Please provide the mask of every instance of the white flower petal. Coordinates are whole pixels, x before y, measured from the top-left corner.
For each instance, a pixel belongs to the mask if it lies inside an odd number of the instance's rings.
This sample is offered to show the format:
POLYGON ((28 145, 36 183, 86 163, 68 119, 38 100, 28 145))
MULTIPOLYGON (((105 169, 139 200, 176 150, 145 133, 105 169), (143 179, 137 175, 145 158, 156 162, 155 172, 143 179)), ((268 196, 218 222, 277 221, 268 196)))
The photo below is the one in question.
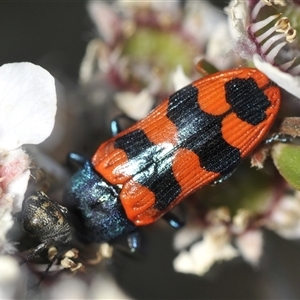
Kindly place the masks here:
POLYGON ((250 21, 249 18, 249 3, 246 1, 232 0, 229 5, 229 6, 224 9, 228 16, 228 27, 232 40, 231 40, 233 51, 240 57, 247 60, 252 60, 253 55, 257 52, 257 48, 254 42, 250 39, 246 30, 250 21))
POLYGON ((248 231, 238 237, 236 241, 237 246, 240 251, 241 254, 246 261, 252 265, 257 266, 259 262, 260 258, 262 254, 263 240, 262 232, 257 230, 258 231, 248 231))
POLYGON ((286 90, 289 93, 293 95, 298 98, 299 98, 300 92, 300 76, 294 76, 290 74, 286 73, 282 71, 278 68, 272 65, 265 61, 257 54, 256 53, 253 57, 253 62, 256 68, 258 69, 266 75, 273 81, 282 88, 286 90))
POLYGON ((183 251, 174 259, 173 264, 175 270, 179 272, 196 274, 198 275, 202 275, 208 271, 215 262, 223 260, 229 260, 239 255, 238 251, 229 243, 229 235, 224 227, 219 227, 217 228, 213 228, 205 232, 204 236, 203 241, 197 243, 192 246, 189 251, 183 251))
POLYGON ((248 35, 245 31, 246 25, 249 24, 249 18, 248 7, 249 5, 247 1, 231 0, 231 1, 228 6, 224 9, 228 16, 229 28, 231 35, 234 40, 240 39, 242 37, 248 35))
POLYGON ((178 65, 173 75, 173 80, 174 90, 176 91, 188 85, 192 82, 192 80, 186 76, 181 65, 178 65))
POLYGON ((280 200, 277 205, 272 211, 272 213, 268 219, 268 223, 266 224, 267 228, 271 229, 277 232, 281 236, 288 239, 294 239, 300 237, 300 193, 297 191, 296 197, 291 196, 287 196, 280 200))
POLYGON ((47 295, 47 299, 88 299, 89 297, 88 288, 84 281, 79 279, 80 278, 72 277, 66 277, 68 278, 63 278, 56 282, 55 287, 56 288, 49 289, 49 294, 47 295))
POLYGON ((47 299, 125 299, 131 299, 122 291, 111 277, 102 272, 101 276, 98 275, 93 277, 91 282, 88 284, 79 278, 74 277, 63 277, 59 279, 53 287, 48 289, 47 299))
POLYGON ((20 278, 21 274, 20 269, 16 260, 9 256, 0 256, 0 269, 2 270, 0 273, 0 299, 16 299, 17 294, 17 290, 18 292, 20 288, 20 278))
POLYGON ((79 71, 79 75, 80 81, 82 84, 86 84, 92 81, 96 73, 99 72, 99 64, 100 62, 102 66, 101 69, 105 71, 108 69, 109 65, 109 61, 108 57, 103 58, 102 56, 101 58, 101 53, 108 53, 107 52, 103 50, 106 49, 104 44, 103 43, 100 39, 94 39, 88 43, 85 54, 82 60, 79 71))
POLYGON ((145 117, 150 111, 153 107, 154 101, 153 97, 150 94, 147 89, 142 90, 139 94, 137 94, 132 92, 120 92, 115 95, 115 101, 118 107, 128 116, 136 120, 139 120, 145 117))
MULTIPOLYGON (((194 253, 191 252, 192 248, 190 251, 181 251, 179 255, 174 259, 173 264, 174 269, 178 272, 185 273, 198 274, 199 272, 198 268, 194 260, 193 255, 194 253)), ((200 273, 204 273, 204 272, 200 270, 200 273)), ((196 258, 197 261, 197 255, 195 258, 196 258)))
POLYGON ((113 6, 106 3, 102 1, 89 1, 88 6, 88 11, 91 18, 95 24, 101 37, 109 44, 114 42, 120 32, 121 26, 120 20, 118 16, 114 10, 113 6))
POLYGON ((7 209, 0 209, 0 252, 2 255, 5 251, 5 245, 7 242, 6 235, 9 229, 10 230, 12 227, 14 222, 13 221, 12 215, 10 211, 7 209))
POLYGON ((30 173, 29 168, 8 186, 8 193, 12 195, 13 201, 12 213, 20 212, 24 198, 24 195, 27 189, 28 183, 30 177, 30 173))
POLYGON ((206 47, 206 54, 205 59, 212 63, 218 70, 223 70, 232 67, 234 64, 236 59, 235 56, 230 53, 230 51, 232 48, 232 41, 230 38, 228 26, 226 22, 219 22, 221 23, 217 26, 208 40, 206 47), (219 46, 222 45, 222 47, 219 46))
POLYGON ((149 8, 157 11, 158 12, 162 12, 162 13, 166 12, 173 15, 174 15, 174 13, 179 13, 180 0, 164 1, 150 0, 144 1, 134 1, 122 0, 118 0, 117 2, 118 6, 124 9, 125 8, 134 10, 138 9, 149 8))
MULTIPOLYGON (((162 14, 164 14, 168 13, 168 14, 173 16, 174 19, 180 18, 181 14, 179 13, 181 12, 180 8, 181 4, 180 0, 164 1, 151 0, 151 5, 153 9, 162 14)), ((136 1, 139 3, 145 2, 147 1, 136 1)), ((128 2, 127 0, 123 1, 123 2, 127 1, 128 2)))
POLYGON ((133 299, 126 295, 116 283, 114 279, 110 276, 102 272, 101 276, 95 276, 92 283, 90 287, 90 298, 93 299, 119 299, 126 300, 133 299), (101 282, 101 284, 98 283, 101 282))
POLYGON ((54 126, 54 119, 56 111, 56 95, 54 79, 47 71, 40 67, 30 63, 13 63, 11 64, 6 64, 0 67, 0 149, 8 150, 18 148, 23 144, 30 143, 36 144, 41 142, 49 136, 54 126))
POLYGON ((192 226, 184 226, 183 228, 176 232, 175 237, 173 242, 174 248, 174 249, 178 251, 187 247, 194 243, 195 241, 199 240, 202 235, 202 231, 203 232, 201 228, 196 226, 190 227, 192 226))
POLYGON ((185 33, 189 36, 196 40, 201 47, 205 46, 206 42, 211 36, 215 29, 220 23, 225 21, 225 17, 223 13, 208 1, 200 0, 202 1, 187 0, 185 6, 185 12, 182 26, 185 33))

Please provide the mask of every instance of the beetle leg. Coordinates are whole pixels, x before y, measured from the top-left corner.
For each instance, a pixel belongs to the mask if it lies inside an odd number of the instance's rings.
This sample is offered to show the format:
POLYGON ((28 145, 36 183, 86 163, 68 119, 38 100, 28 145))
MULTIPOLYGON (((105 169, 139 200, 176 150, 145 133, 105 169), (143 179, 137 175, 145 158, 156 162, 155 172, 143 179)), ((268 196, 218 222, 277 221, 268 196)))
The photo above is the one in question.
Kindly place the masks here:
POLYGON ((282 133, 277 133, 275 134, 274 134, 269 138, 264 141, 264 144, 267 145, 277 142, 284 143, 290 143, 292 142, 294 138, 292 136, 282 133))
POLYGON ((117 119, 118 118, 116 118, 112 120, 110 124, 110 128, 112 136, 116 136, 119 132, 121 132, 120 124, 119 123, 117 119))
POLYGON ((58 257, 58 255, 55 255, 49 262, 48 266, 47 267, 44 272, 40 275, 40 277, 37 283, 31 286, 28 286, 28 289, 33 290, 38 289, 40 285, 43 281, 48 273, 53 264, 58 257))
POLYGON ((138 231, 134 231, 128 235, 127 239, 129 248, 131 252, 134 252, 140 249, 141 247, 141 237, 139 232, 138 231))
POLYGON ((84 165, 87 160, 85 157, 79 154, 72 152, 68 154, 67 159, 67 163, 70 167, 74 168, 75 166, 76 168, 81 167, 84 165))
POLYGON ((222 176, 218 178, 218 179, 211 183, 212 186, 213 184, 213 186, 223 182, 229 178, 235 171, 237 169, 235 169, 231 171, 225 175, 222 176))
POLYGON ((123 119, 124 119, 131 123, 135 123, 137 121, 124 114, 118 116, 111 121, 110 126, 112 136, 115 136, 125 129, 120 125, 120 120, 123 119))
POLYGON ((43 250, 47 248, 52 241, 48 241, 39 245, 35 248, 31 250, 29 254, 20 262, 19 263, 20 266, 26 262, 26 261, 30 261, 40 254, 43 250))
POLYGON ((176 229, 178 229, 184 226, 184 222, 180 221, 178 217, 172 213, 171 212, 167 212, 169 213, 166 213, 163 217, 165 221, 167 221, 170 226, 176 229))
POLYGON ((41 275, 38 281, 35 285, 31 286, 30 289, 35 289, 39 288, 40 285, 45 278, 53 264, 58 257, 57 256, 56 254, 49 262, 48 266, 47 267, 43 273, 41 275))

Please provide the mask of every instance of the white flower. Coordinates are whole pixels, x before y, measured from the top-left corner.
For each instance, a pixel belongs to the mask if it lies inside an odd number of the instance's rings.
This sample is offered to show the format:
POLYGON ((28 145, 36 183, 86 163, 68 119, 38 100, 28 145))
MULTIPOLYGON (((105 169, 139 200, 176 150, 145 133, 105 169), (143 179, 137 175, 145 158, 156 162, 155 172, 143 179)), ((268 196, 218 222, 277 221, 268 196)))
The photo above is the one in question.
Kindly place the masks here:
POLYGON ((169 93, 170 74, 174 72, 177 65, 181 64, 188 76, 199 77, 193 66, 198 57, 204 55, 208 41, 215 39, 209 46, 210 51, 222 55, 220 62, 220 67, 224 67, 224 59, 223 54, 229 51, 224 47, 226 43, 222 42, 223 48, 218 45, 215 36, 224 40, 229 44, 228 34, 224 34, 227 28, 226 18, 222 12, 206 1, 187 1, 182 7, 179 1, 116 1, 111 3, 98 1, 88 1, 88 11, 99 33, 101 39, 92 41, 88 47, 86 55, 82 63, 80 74, 81 82, 85 84, 96 78, 104 79, 113 86, 119 89, 138 92, 147 87, 153 96, 169 93), (96 76, 99 72, 103 77, 96 76))
POLYGON ((56 282, 55 286, 47 290, 47 299, 125 299, 132 299, 122 291, 111 277, 103 272, 99 275, 93 276, 92 280, 89 278, 89 284, 79 278, 73 277, 60 277, 60 280, 56 282))
POLYGON ((16 260, 12 257, 2 255, 4 256, 0 256, 0 270, 1 268, 0 277, 0 299, 17 299, 20 295, 25 294, 25 288, 26 288, 24 284, 25 274, 22 274, 19 266, 16 260))
POLYGON ((225 260, 229 260, 239 255, 238 251, 230 243, 230 235, 226 227, 222 225, 217 225, 219 226, 214 226, 207 229, 203 232, 203 240, 199 242, 195 243, 190 247, 189 251, 183 250, 174 260, 173 264, 176 271, 186 273, 192 273, 198 275, 202 275, 207 272, 210 268, 215 262, 225 260))
POLYGON ((13 150, 0 152, 0 209, 9 209, 9 211, 16 212, 20 210, 20 209, 24 194, 26 190, 30 174, 29 168, 30 164, 30 158, 21 148, 13 150))
POLYGON ((286 196, 278 202, 276 206, 274 207, 270 216, 267 220, 266 227, 273 230, 283 237, 289 239, 295 239, 300 237, 300 192, 298 191, 295 196, 286 196))
POLYGON ((40 67, 29 63, 14 63, 4 65, 0 67, 0 225, 1 229, 0 236, 0 248, 3 253, 3 248, 7 247, 5 235, 7 231, 12 225, 10 213, 20 211, 22 202, 30 174, 29 170, 30 162, 29 156, 21 149, 21 145, 30 143, 35 144, 40 143, 48 137, 53 129, 56 110, 56 95, 54 79, 47 71, 40 67))
POLYGON ((115 101, 118 107, 128 116, 136 120, 139 120, 145 117, 153 107, 154 103, 154 99, 153 98, 149 92, 148 89, 144 89, 139 93, 138 94, 131 92, 120 92, 115 94, 115 101))
POLYGON ((270 1, 266 0, 256 1, 232 0, 226 10, 228 15, 229 27, 233 41, 233 50, 241 57, 247 60, 253 61, 254 65, 276 83, 294 96, 299 97, 300 85, 300 77, 299 52, 300 54, 299 40, 297 37, 297 27, 299 26, 300 6, 294 1, 287 3, 287 1, 270 1))
POLYGON ((2 254, 10 254, 15 252, 15 249, 13 245, 7 241, 6 235, 8 231, 13 225, 13 219, 10 211, 9 210, 1 209, 0 212, 0 257, 0 259, 2 254))
POLYGON ((245 261, 249 263, 253 266, 257 266, 261 257, 263 246, 263 239, 261 230, 255 227, 254 215, 249 211, 244 209, 239 209, 232 217, 228 208, 224 206, 216 209, 212 209, 207 212, 202 222, 191 223, 190 225, 182 229, 175 235, 174 248, 180 252, 173 262, 174 267, 176 271, 186 273, 191 273, 202 276, 212 267, 214 263, 226 260, 230 260, 241 255, 245 261))
POLYGON ((173 80, 174 90, 176 91, 188 85, 193 81, 187 77, 183 70, 182 66, 178 65, 180 66, 177 66, 176 70, 173 75, 173 80))
POLYGON ((245 260, 249 263, 254 266, 257 266, 260 260, 262 254, 263 244, 263 236, 261 231, 259 230, 251 230, 247 231, 241 235, 236 239, 236 244, 240 253, 245 260))
POLYGON ((220 224, 217 226, 213 225, 206 228, 188 227, 181 230, 176 234, 174 245, 175 249, 180 251, 179 255, 174 259, 173 264, 175 270, 184 273, 192 273, 200 276, 205 274, 215 263, 226 260, 230 260, 240 255, 249 263, 254 266, 258 265, 262 253, 263 239, 262 232, 259 230, 248 230, 239 235, 235 239, 232 235, 232 232, 229 227, 220 224), (233 239, 234 239, 237 247, 236 249, 231 243, 233 239), (198 242, 197 241, 202 235, 202 240, 198 242), (188 246, 190 250, 185 250, 188 246))
POLYGON ((45 140, 50 134, 54 125, 54 119, 56 111, 56 96, 54 79, 47 71, 40 67, 29 63, 15 63, 11 64, 6 64, 0 67, 0 148, 5 151, 15 149, 24 144, 38 144, 45 140))
POLYGON ((253 57, 253 61, 256 67, 261 71, 267 75, 272 81, 276 82, 279 86, 295 96, 298 97, 300 96, 300 76, 295 76, 289 73, 285 72, 283 72, 278 68, 270 64, 262 59, 259 55, 255 54, 253 57))

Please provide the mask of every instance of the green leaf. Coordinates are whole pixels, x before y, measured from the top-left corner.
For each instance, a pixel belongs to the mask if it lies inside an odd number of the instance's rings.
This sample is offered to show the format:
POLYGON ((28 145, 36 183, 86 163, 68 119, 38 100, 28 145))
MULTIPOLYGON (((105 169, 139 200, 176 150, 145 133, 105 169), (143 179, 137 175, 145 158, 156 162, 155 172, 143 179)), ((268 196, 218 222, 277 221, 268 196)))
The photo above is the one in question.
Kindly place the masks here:
POLYGON ((300 191, 300 145, 296 145, 279 143, 272 146, 272 157, 277 168, 280 173, 289 184, 296 189, 300 191))

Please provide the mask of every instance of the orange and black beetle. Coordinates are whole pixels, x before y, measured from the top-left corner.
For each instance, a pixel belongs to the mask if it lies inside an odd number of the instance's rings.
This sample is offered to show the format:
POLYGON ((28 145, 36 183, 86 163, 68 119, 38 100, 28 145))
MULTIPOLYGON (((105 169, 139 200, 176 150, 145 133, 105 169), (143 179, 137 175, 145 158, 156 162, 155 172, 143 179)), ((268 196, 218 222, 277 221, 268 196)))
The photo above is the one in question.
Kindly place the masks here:
MULTIPOLYGON (((90 161, 85 162, 84 166, 73 176, 66 190, 63 204, 79 216, 82 222, 85 240, 91 242, 109 241, 121 235, 134 233, 137 227, 155 222, 191 193, 205 185, 219 182, 231 175, 239 163, 264 139, 276 116, 280 105, 280 89, 258 70, 249 68, 238 68, 213 74, 196 81, 175 93, 164 101, 145 118, 130 128, 118 134, 100 146, 90 161)), ((170 217, 168 222, 174 221, 170 217)))

